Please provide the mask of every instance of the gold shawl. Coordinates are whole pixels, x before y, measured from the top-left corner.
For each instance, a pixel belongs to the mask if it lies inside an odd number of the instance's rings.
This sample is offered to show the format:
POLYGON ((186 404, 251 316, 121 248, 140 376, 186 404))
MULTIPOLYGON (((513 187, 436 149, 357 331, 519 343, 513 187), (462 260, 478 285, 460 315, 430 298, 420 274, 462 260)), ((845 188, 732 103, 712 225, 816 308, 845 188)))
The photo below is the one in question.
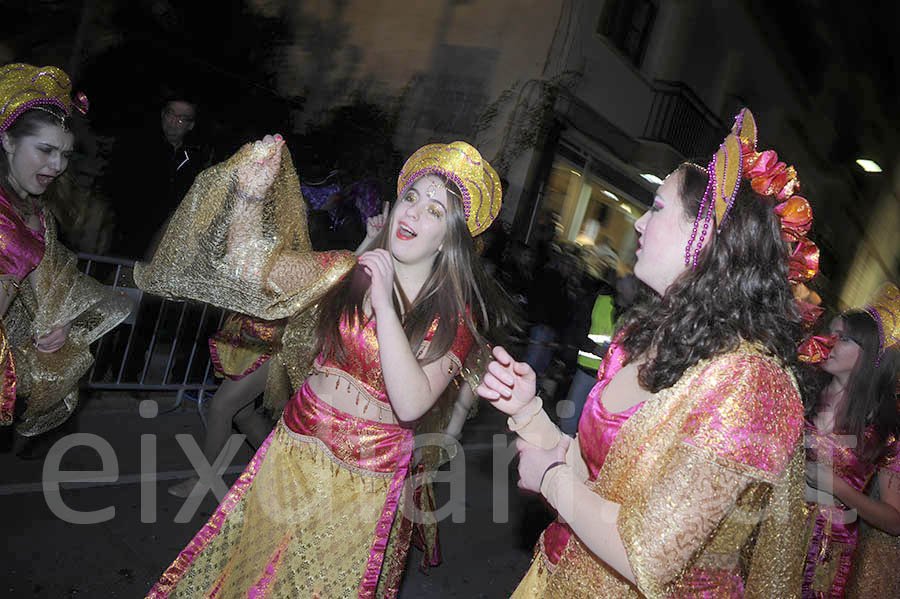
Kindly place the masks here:
POLYGON ((36 285, 23 284, 3 320, 13 351, 17 377, 17 396, 27 398, 27 407, 16 431, 25 436, 33 436, 51 430, 66 420, 77 406, 78 397, 77 382, 90 366, 93 359, 89 351, 89 345, 124 320, 133 308, 130 300, 78 271, 76 256, 57 241, 56 221, 48 210, 44 210, 45 246, 43 258, 34 273, 36 285), (37 351, 32 340, 68 323, 72 323, 66 342, 61 349, 53 353, 44 353, 37 351))
POLYGON ((297 315, 310 306, 356 263, 350 252, 312 253, 307 229, 305 204, 289 152, 284 146, 280 167, 273 183, 261 201, 261 222, 251 237, 232 248, 228 247, 229 230, 245 202, 238 197, 236 182, 237 170, 252 159, 252 144, 247 144, 227 160, 201 172, 174 214, 150 263, 136 264, 134 276, 137 285, 146 292, 161 296, 191 299, 268 320, 276 320, 297 315), (275 263, 295 262, 290 284, 274 290, 267 276, 275 263))
POLYGON ((686 371, 677 384, 654 395, 621 427, 596 481, 587 483, 596 493, 621 505, 617 525, 637 582, 637 589, 600 561, 574 536, 539 596, 646 598, 656 599, 690 596, 690 576, 702 571, 726 572, 737 568, 745 584, 744 597, 770 599, 799 597, 804 556, 804 455, 802 431, 802 407, 793 376, 759 349, 745 343, 736 351, 701 362, 686 371))

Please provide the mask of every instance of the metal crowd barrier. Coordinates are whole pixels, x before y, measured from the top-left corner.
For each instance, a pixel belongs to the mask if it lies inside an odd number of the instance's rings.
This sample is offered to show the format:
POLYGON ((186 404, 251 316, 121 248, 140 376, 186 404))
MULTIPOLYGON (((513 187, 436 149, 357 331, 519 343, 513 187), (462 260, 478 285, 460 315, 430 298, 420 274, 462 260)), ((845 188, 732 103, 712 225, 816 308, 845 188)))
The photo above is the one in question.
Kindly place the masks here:
POLYGON ((167 299, 144 293, 133 283, 134 260, 80 253, 78 257, 84 273, 132 299, 136 308, 126 320, 93 345, 95 361, 83 382, 87 389, 144 392, 176 392, 176 402, 172 409, 180 408, 185 398, 196 400, 199 408, 206 396, 218 387, 208 349, 207 338, 220 327, 224 318, 224 310, 201 303, 167 299))

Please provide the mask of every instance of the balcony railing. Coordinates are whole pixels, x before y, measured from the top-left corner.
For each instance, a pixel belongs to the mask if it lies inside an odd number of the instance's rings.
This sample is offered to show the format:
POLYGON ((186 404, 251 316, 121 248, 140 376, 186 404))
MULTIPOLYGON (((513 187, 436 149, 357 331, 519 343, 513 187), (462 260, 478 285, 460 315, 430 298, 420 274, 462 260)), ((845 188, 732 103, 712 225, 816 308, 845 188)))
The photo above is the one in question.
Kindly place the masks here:
POLYGON ((644 130, 643 137, 648 140, 667 144, 683 156, 688 158, 710 155, 724 136, 725 128, 721 120, 711 112, 691 89, 681 82, 656 80, 654 84, 652 104, 644 130))

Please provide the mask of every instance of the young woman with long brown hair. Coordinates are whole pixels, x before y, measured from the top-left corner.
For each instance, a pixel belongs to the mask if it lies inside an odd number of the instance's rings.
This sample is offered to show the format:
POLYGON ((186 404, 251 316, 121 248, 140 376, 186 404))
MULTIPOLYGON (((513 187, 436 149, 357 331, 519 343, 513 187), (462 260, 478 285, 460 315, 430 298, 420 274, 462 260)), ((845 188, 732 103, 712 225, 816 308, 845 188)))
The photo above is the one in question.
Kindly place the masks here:
MULTIPOLYGON (((808 535, 810 540, 804 573, 803 598, 844 598, 857 565, 856 556, 860 519, 875 528, 891 535, 900 535, 900 418, 898 411, 897 389, 900 360, 897 344, 900 339, 900 293, 895 285, 885 285, 877 296, 863 309, 844 312, 831 323, 831 332, 838 338, 820 369, 829 376, 823 389, 808 402, 806 419, 808 502, 808 535), (874 480, 878 481, 877 499, 867 495, 874 480)), ((885 578, 895 576, 890 572, 883 572, 885 578)))
POLYGON ((51 66, 39 67, 17 62, 0 67, 0 232, 0 422, 9 426, 16 419, 15 398, 25 399, 25 410, 20 407, 15 432, 30 438, 52 430, 67 420, 78 405, 78 381, 91 366, 90 344, 127 317, 131 303, 78 271, 77 258, 57 241, 55 218, 44 202, 44 194, 58 185, 71 157, 75 140, 70 128, 72 113, 87 111, 87 100, 82 93, 73 97, 70 79, 62 70, 51 66))
POLYGON ((416 423, 429 414, 475 342, 483 343, 479 329, 493 323, 489 284, 473 248, 472 237, 487 228, 500 211, 500 179, 475 148, 463 142, 426 145, 410 157, 399 175, 397 200, 373 248, 354 260, 349 252, 312 254, 302 225, 297 233, 285 232, 285 221, 293 217, 277 205, 296 200, 296 178, 281 139, 268 137, 242 149, 235 157, 201 175, 173 220, 152 264, 135 274, 142 287, 209 300, 268 319, 286 317, 313 324, 305 329, 287 324, 285 339, 303 338, 315 357, 275 428, 210 520, 160 578, 149 597, 242 596, 395 597, 412 533, 412 521, 399 515, 402 507, 411 505, 410 472, 416 423), (180 234, 187 230, 196 231, 191 240, 180 234))

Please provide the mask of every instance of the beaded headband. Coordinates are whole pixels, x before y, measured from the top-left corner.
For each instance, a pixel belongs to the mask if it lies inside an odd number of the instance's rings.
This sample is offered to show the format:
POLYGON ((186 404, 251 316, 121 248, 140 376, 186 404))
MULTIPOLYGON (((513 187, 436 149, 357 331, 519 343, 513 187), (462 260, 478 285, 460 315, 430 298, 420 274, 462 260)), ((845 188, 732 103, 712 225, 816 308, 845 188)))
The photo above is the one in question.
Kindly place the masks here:
POLYGON ((685 265, 696 268, 698 257, 706 239, 710 223, 715 218, 717 232, 721 232, 739 191, 742 180, 749 180, 754 191, 760 195, 773 197, 783 201, 774 208, 781 221, 782 238, 791 245, 789 265, 789 280, 796 285, 812 279, 818 271, 819 252, 814 243, 805 237, 812 224, 812 211, 807 199, 794 194, 800 185, 795 168, 778 161, 778 155, 772 150, 757 152, 757 126, 751 110, 744 108, 736 115, 734 125, 707 167, 708 181, 685 253, 685 265))
MULTIPOLYGON (((717 233, 721 231, 735 202, 742 180, 748 180, 753 190, 759 195, 772 197, 780 201, 773 209, 781 222, 781 237, 789 246, 788 277, 801 321, 807 328, 811 328, 823 312, 818 296, 804 285, 817 274, 819 266, 819 251, 816 245, 806 237, 812 225, 812 208, 804 197, 793 194, 799 190, 800 184, 795 168, 779 161, 777 153, 772 150, 757 151, 757 126, 752 112, 744 107, 736 116, 731 132, 725 139, 707 167, 708 183, 685 252, 685 265, 695 268, 708 233, 710 223, 715 219, 717 233)), ((826 335, 807 339, 799 348, 799 360, 812 363, 819 362, 826 356, 834 340, 826 335)))
POLYGON ((460 191, 464 214, 470 234, 474 237, 483 232, 489 227, 499 213, 502 199, 502 189, 498 174, 473 146, 465 142, 458 141, 448 144, 432 144, 424 146, 415 152, 406 162, 401 170, 397 184, 397 194, 400 198, 418 178, 428 174, 437 174, 445 177, 456 185, 460 191))
MULTIPOLYGON (((87 97, 82 93, 71 96, 71 82, 67 74, 59 68, 51 66, 38 67, 22 63, 13 63, 0 67, 0 132, 4 132, 27 110, 36 109, 51 113, 57 118, 61 116, 46 108, 51 105, 61 109, 66 116, 70 116, 74 110, 86 115, 89 107, 87 97)), ((62 124, 65 129, 65 121, 63 117, 62 124)))

